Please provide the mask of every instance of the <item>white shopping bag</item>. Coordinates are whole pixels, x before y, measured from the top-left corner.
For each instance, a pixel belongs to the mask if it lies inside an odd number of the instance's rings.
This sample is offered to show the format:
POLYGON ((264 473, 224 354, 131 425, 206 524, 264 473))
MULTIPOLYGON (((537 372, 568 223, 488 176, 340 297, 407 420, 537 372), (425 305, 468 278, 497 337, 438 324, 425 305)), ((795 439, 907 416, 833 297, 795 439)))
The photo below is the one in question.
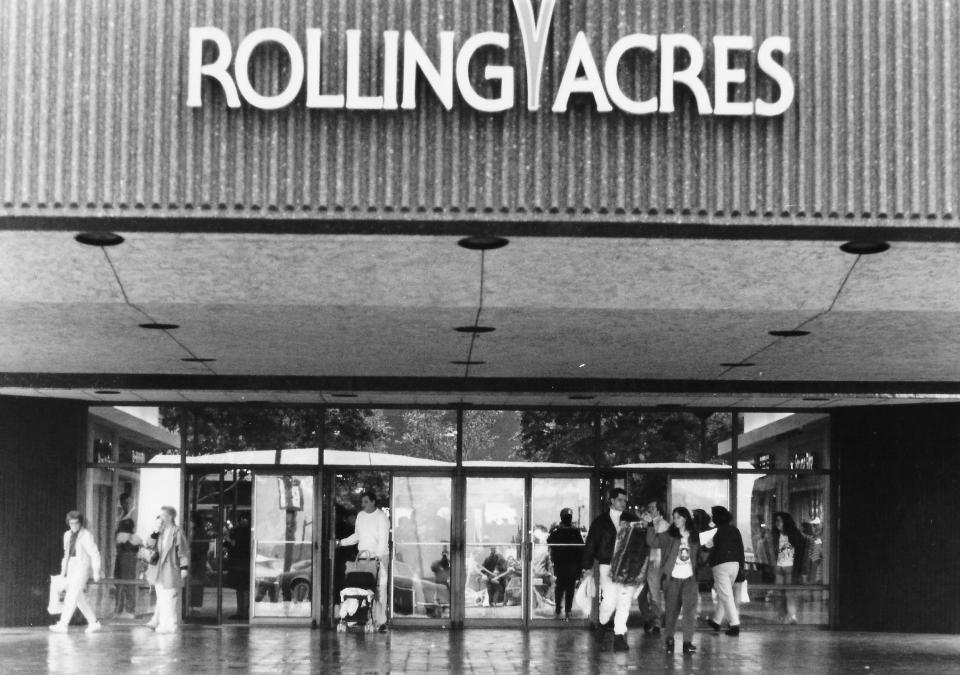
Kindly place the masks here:
POLYGON ((585 576, 575 591, 573 602, 575 608, 579 610, 586 616, 590 616, 592 609, 593 599, 596 595, 596 589, 592 573, 585 576))
POLYGON ((48 608, 48 612, 52 615, 58 615, 62 613, 64 608, 64 597, 66 589, 66 579, 60 575, 50 575, 50 590, 48 608))
POLYGON ((739 601, 742 604, 750 602, 750 599, 748 589, 748 582, 745 580, 740 584, 739 601))

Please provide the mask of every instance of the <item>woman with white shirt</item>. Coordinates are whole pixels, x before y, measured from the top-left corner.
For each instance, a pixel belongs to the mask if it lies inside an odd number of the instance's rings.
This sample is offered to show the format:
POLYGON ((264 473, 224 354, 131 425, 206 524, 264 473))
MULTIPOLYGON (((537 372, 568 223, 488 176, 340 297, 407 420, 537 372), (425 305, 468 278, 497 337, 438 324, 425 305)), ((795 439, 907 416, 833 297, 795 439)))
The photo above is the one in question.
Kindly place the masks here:
POLYGON ((692 643, 699 595, 695 572, 700 547, 697 529, 689 510, 684 507, 676 507, 671 514, 673 523, 666 532, 658 534, 650 522, 647 531, 647 541, 650 547, 661 550, 661 568, 662 584, 665 597, 665 645, 667 653, 673 653, 676 624, 682 608, 683 614, 683 653, 692 653, 697 650, 692 643))
POLYGON ((377 598, 373 604, 373 619, 380 632, 387 632, 385 607, 388 577, 387 568, 389 548, 389 522, 385 513, 377 507, 377 497, 373 491, 365 491, 361 496, 361 511, 357 514, 354 534, 335 542, 337 547, 357 544, 359 555, 366 554, 374 556, 379 562, 377 598))
POLYGON ((85 593, 86 586, 92 575, 95 584, 101 577, 101 557, 92 535, 84 526, 84 516, 77 511, 73 510, 66 514, 66 522, 69 528, 63 535, 63 544, 64 556, 61 563, 61 575, 65 580, 64 608, 59 621, 49 627, 50 631, 57 633, 66 633, 70 622, 76 609, 80 609, 88 623, 86 632, 96 632, 102 628, 85 593))

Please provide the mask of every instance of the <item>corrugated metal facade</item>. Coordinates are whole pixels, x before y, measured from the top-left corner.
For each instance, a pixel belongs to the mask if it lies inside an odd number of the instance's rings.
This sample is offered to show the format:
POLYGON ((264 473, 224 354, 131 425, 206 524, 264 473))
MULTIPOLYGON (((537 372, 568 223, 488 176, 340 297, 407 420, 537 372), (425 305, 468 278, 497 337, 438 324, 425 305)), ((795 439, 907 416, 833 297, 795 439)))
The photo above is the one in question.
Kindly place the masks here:
MULTIPOLYGON (((147 0, 10 0, 0 10, 3 92, 0 96, 0 199, 5 215, 133 215, 286 218, 439 218, 562 219, 703 222, 878 224, 901 218, 925 226, 947 226, 960 208, 959 50, 960 4, 951 0, 560 0, 555 11, 539 113, 526 111, 522 43, 510 0, 437 1, 147 0), (456 30, 458 47, 468 35, 488 29, 511 33, 510 62, 516 67, 517 105, 505 114, 481 115, 458 100, 449 113, 421 86, 417 111, 368 112, 307 110, 302 97, 281 111, 229 110, 206 80, 204 108, 186 107, 187 38, 189 26, 218 25, 237 43, 251 30, 273 25, 290 31, 303 46, 305 27, 323 29, 323 68, 321 92, 343 92, 346 28, 363 28, 372 94, 379 86, 381 55, 367 38, 388 29, 411 29, 433 54, 439 29, 456 30), (600 114, 579 104, 563 115, 549 110, 576 31, 586 31, 599 61, 616 39, 629 33, 690 32, 707 48, 716 34, 787 35, 794 43, 786 64, 796 83, 796 100, 781 119, 699 117, 689 96, 673 115, 600 114)), ((285 82, 280 58, 256 58, 255 82, 285 82)), ((656 64, 641 63, 627 93, 650 93, 656 64)), ((755 99, 758 77, 750 74, 743 91, 755 99)))

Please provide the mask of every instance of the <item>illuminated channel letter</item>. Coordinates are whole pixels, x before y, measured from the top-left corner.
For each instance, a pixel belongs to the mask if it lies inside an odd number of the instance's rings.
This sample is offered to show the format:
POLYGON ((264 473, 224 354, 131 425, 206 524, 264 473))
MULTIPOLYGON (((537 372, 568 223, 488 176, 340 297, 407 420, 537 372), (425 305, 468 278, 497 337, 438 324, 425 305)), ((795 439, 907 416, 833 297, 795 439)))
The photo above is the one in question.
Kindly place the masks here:
POLYGON ((674 82, 685 85, 695 96, 699 113, 703 115, 711 114, 712 110, 709 95, 704 84, 698 77, 704 66, 704 54, 701 44, 690 34, 663 34, 661 38, 660 106, 659 113, 671 113, 675 111, 674 102, 674 82), (675 71, 675 52, 678 48, 685 50, 690 58, 690 65, 682 71, 675 71))
POLYGON ((773 36, 763 41, 759 47, 757 61, 760 69, 776 82, 780 89, 780 98, 771 104, 758 98, 755 102, 756 114, 762 116, 775 116, 783 114, 789 108, 793 101, 795 92, 793 80, 789 72, 773 59, 773 52, 780 52, 785 55, 789 53, 791 48, 791 39, 783 36, 773 36))
POLYGON ((607 94, 614 105, 625 112, 632 114, 641 115, 655 113, 658 107, 658 101, 656 96, 650 98, 643 101, 635 101, 626 96, 620 87, 618 76, 618 67, 625 53, 634 49, 642 49, 655 53, 657 49, 657 36, 646 34, 632 34, 624 37, 617 41, 608 53, 605 64, 604 78, 607 94))
POLYGON ((494 46, 506 50, 509 46, 509 37, 508 33, 492 32, 484 32, 470 37, 462 46, 457 58, 456 67, 456 78, 461 95, 468 105, 481 112, 500 112, 512 108, 514 104, 514 74, 512 66, 485 65, 484 76, 486 80, 500 80, 500 96, 496 98, 487 98, 479 95, 470 83, 469 64, 477 50, 485 46, 494 46))
POLYGON ((539 107, 542 71, 555 3, 555 0, 541 0, 539 18, 534 15, 532 0, 513 0, 523 44, 525 57, 525 66, 527 82, 527 107, 529 111, 537 111, 539 107))
POLYGON ((592 94, 595 100, 596 108, 599 112, 609 112, 613 109, 606 95, 600 75, 592 54, 589 43, 584 32, 579 31, 573 43, 552 110, 559 113, 566 112, 569 98, 572 93, 587 93, 592 94), (582 66, 584 73, 584 77, 576 77, 577 73, 582 66))
POLYGON ((287 32, 276 28, 265 28, 250 32, 238 45, 234 67, 236 83, 240 93, 247 102, 259 109, 274 110, 287 106, 296 98, 303 84, 305 68, 303 55, 296 40, 287 32), (249 62, 254 49, 265 42, 275 42, 285 49, 290 60, 290 73, 288 82, 284 90, 275 95, 267 96, 259 94, 254 88, 249 78, 249 62))
POLYGON ((446 110, 451 110, 453 106, 454 44, 454 31, 444 31, 439 33, 440 50, 439 69, 433 65, 422 46, 410 31, 405 31, 404 38, 403 71, 403 90, 401 108, 408 110, 416 109, 416 70, 420 70, 446 110))
POLYGON ((205 76, 215 79, 222 87, 229 108, 239 108, 241 104, 235 83, 227 70, 232 57, 232 46, 226 33, 216 27, 191 27, 189 31, 188 70, 188 94, 186 103, 187 107, 202 107, 201 78, 205 76), (208 64, 202 64, 204 42, 212 42, 217 46, 218 52, 216 60, 208 64))

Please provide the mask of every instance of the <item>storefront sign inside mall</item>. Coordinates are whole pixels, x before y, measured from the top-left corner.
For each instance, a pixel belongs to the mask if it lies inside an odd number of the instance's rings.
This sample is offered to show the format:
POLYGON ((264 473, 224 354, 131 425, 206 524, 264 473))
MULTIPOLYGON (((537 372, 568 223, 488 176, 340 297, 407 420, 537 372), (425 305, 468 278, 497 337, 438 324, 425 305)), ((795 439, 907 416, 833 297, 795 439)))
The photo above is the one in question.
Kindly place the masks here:
MULTIPOLYGON (((318 109, 415 110, 418 71, 447 110, 454 106, 454 82, 465 104, 481 112, 501 112, 515 107, 515 75, 513 66, 487 64, 482 78, 499 85, 498 97, 482 96, 469 78, 470 65, 479 51, 509 50, 509 34, 501 32, 482 32, 465 38, 455 55, 455 32, 446 30, 438 34, 439 54, 431 58, 412 31, 404 31, 401 64, 399 30, 382 31, 383 78, 381 91, 374 95, 361 94, 361 70, 374 71, 374 67, 361 68, 361 41, 372 38, 358 30, 346 30, 345 91, 321 92, 321 40, 331 38, 319 29, 307 29, 305 51, 290 33, 275 27, 251 31, 238 43, 234 59, 231 38, 219 27, 190 27, 189 38, 187 106, 203 107, 202 78, 207 77, 219 84, 230 108, 241 107, 241 99, 257 109, 272 110, 290 106, 305 87, 305 107, 318 109), (263 43, 277 43, 289 58, 289 79, 281 92, 268 95, 256 91, 248 75, 253 52, 263 43), (204 63, 203 56, 206 43, 216 46, 216 60, 204 63)), ((791 46, 790 37, 770 36, 758 43, 751 35, 719 35, 712 38, 713 62, 712 98, 702 77, 705 63, 705 48, 693 35, 683 33, 659 34, 636 33, 621 37, 598 62, 586 35, 579 31, 573 40, 559 85, 553 96, 552 112, 565 113, 572 94, 591 95, 597 111, 608 112, 616 108, 632 115, 674 112, 674 84, 684 86, 693 94, 700 115, 751 116, 777 116, 789 109, 795 95, 792 75, 774 58, 777 53, 785 57, 791 46), (617 75, 621 60, 633 49, 659 55, 659 94, 639 101, 628 97, 621 88, 617 75), (731 95, 731 86, 746 83, 747 70, 729 66, 733 52, 755 53, 756 77, 770 78, 777 86, 774 100, 736 101, 731 95), (678 53, 685 52, 684 67, 678 68, 678 53)), ((541 80, 555 0, 542 0, 539 16, 535 15, 532 0, 513 0, 525 56, 526 86, 525 99, 528 110, 535 111, 540 108, 541 80)))

